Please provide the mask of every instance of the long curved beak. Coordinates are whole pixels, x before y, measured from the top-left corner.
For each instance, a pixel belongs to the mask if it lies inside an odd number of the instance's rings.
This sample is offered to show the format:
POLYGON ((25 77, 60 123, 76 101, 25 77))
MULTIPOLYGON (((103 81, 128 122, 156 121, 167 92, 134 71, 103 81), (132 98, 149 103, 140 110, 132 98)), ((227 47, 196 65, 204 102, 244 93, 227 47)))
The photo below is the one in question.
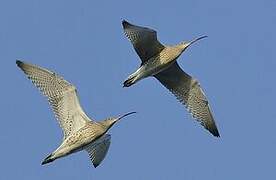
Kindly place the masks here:
POLYGON ((192 44, 198 41, 199 40, 204 39, 202 38, 206 38, 209 36, 204 35, 206 36, 202 36, 197 38, 193 40, 192 40, 186 44, 186 48, 190 46, 192 44))
POLYGON ((116 121, 118 121, 127 116, 133 114, 138 113, 136 112, 130 112, 128 113, 127 113, 118 117, 116 121))

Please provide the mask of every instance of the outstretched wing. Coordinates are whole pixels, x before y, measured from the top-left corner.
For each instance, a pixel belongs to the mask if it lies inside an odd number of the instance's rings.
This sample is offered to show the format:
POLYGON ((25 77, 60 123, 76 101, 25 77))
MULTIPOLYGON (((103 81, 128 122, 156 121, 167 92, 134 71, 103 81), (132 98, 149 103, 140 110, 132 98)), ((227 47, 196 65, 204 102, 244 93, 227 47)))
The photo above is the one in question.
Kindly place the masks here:
POLYGON ((181 103, 185 105, 194 118, 200 122, 205 128, 211 132, 214 136, 219 137, 219 133, 217 128, 212 114, 210 108, 208 101, 198 81, 187 74, 180 68, 177 62, 176 62, 167 69, 155 75, 156 78, 168 89, 174 94, 181 103))
POLYGON ((77 95, 76 88, 71 84, 55 73, 41 67, 23 62, 17 60, 16 63, 27 76, 40 91, 47 97, 49 102, 58 121, 63 131, 64 139, 77 130, 85 125, 89 118, 87 117, 85 113, 82 109, 79 103, 79 99, 77 95))
POLYGON ((132 43, 135 50, 139 56, 143 64, 145 62, 155 55, 161 52, 164 48, 164 47, 157 39, 157 35, 156 31, 153 30, 145 27, 142 27, 130 24, 130 23, 124 20, 122 23, 125 34, 127 37, 131 42, 132 43))
POLYGON ((108 151, 111 141, 111 136, 110 134, 106 134, 94 142, 89 144, 89 145, 85 147, 85 149, 88 153, 91 160, 95 168, 100 164, 105 157, 108 151))

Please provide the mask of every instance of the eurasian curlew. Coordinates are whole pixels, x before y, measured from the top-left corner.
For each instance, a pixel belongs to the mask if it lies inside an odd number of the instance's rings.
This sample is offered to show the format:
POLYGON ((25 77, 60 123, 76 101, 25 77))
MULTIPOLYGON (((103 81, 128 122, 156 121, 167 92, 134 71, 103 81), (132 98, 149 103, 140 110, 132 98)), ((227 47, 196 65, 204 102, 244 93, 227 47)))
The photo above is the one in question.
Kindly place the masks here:
POLYGON ((216 137, 220 136, 217 128, 207 99, 198 81, 183 71, 178 64, 176 60, 190 45, 197 41, 208 36, 203 36, 188 42, 182 42, 173 46, 165 46, 158 41, 156 31, 146 27, 136 26, 124 20, 122 23, 125 34, 132 44, 135 50, 142 62, 139 68, 133 73, 132 73, 124 83, 124 87, 128 87, 142 79, 153 76, 157 79, 168 89, 174 94, 181 103, 185 105, 194 118, 199 122, 216 137))
POLYGON ((74 86, 55 73, 41 67, 16 60, 16 63, 39 90, 46 96, 59 123, 63 131, 63 141, 59 147, 55 151, 45 158, 42 164, 49 163, 57 159, 82 150, 86 150, 94 166, 97 167, 105 157, 109 148, 111 140, 111 135, 106 133, 112 126, 122 118, 136 112, 131 112, 119 117, 113 118, 108 118, 105 120, 97 122, 88 117, 80 105, 79 100, 75 86, 74 86))

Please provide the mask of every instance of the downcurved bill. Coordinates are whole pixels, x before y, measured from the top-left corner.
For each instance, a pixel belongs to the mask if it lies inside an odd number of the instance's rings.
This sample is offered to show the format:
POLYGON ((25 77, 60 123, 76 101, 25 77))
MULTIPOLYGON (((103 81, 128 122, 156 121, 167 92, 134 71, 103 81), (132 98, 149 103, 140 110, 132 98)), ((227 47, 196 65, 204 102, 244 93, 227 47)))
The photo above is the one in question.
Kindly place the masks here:
POLYGON ((190 46, 192 44, 198 41, 199 40, 204 39, 202 38, 207 38, 209 36, 202 36, 200 37, 195 39, 191 41, 186 44, 186 48, 190 46))
POLYGON ((135 112, 129 112, 129 113, 119 116, 116 121, 118 121, 127 116, 133 114, 137 113, 135 112))

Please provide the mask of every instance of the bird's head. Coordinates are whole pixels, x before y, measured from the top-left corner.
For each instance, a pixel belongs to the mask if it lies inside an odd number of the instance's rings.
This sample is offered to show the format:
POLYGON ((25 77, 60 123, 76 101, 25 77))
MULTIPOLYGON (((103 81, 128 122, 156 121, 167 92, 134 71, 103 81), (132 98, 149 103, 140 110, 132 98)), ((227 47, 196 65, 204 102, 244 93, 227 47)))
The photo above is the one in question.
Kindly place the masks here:
POLYGON ((115 123, 119 121, 123 118, 131 114, 137 113, 135 112, 130 112, 128 113, 127 113, 118 117, 114 118, 108 118, 105 120, 99 122, 105 129, 106 127, 106 131, 112 127, 115 123))
POLYGON ((181 50, 182 52, 186 50, 190 45, 198 41, 199 40, 203 39, 204 38, 209 37, 207 36, 201 36, 201 37, 194 39, 188 42, 185 41, 180 43, 178 46, 181 50))

